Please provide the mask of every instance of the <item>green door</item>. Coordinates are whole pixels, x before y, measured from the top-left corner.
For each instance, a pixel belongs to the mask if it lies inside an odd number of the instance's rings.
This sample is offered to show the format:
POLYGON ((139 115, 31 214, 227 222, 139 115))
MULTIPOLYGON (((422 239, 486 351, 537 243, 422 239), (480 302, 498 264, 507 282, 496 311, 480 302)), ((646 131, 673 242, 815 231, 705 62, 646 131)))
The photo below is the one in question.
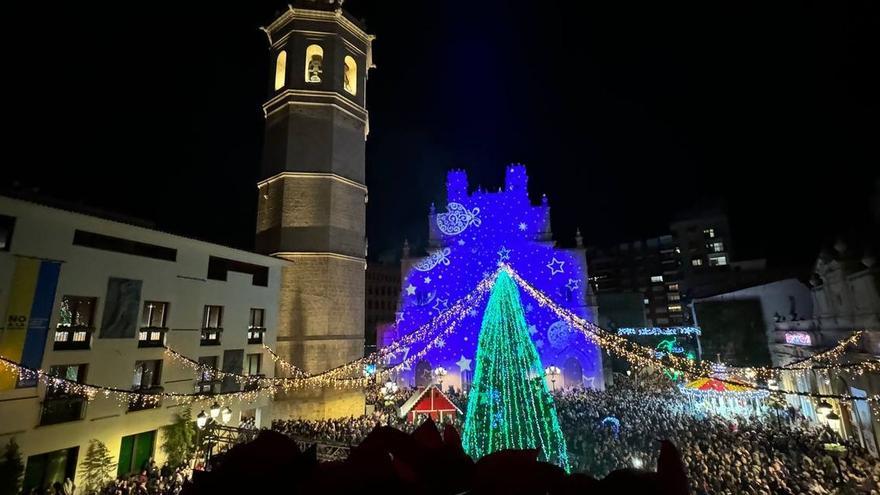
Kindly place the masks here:
POLYGON ((156 430, 127 436, 122 438, 120 449, 118 470, 117 472, 118 476, 127 476, 134 473, 138 473, 144 468, 148 461, 153 455, 156 430))

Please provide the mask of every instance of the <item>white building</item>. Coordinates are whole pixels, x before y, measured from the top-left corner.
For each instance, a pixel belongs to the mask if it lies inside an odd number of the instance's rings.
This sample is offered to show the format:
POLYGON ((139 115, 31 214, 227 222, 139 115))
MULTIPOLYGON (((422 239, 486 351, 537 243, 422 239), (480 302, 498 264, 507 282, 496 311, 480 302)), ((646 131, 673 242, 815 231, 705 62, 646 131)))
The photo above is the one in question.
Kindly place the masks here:
MULTIPOLYGON (((166 356, 163 345, 205 364, 233 373, 273 375, 274 367, 262 344, 275 348, 281 266, 287 261, 12 198, 0 197, 0 311, 4 316, 4 326, 0 328, 0 352, 5 358, 85 383, 129 389, 186 393, 231 391, 240 387, 235 381, 202 381, 195 371, 166 356)), ((0 448, 13 438, 20 446, 26 464, 25 487, 48 484, 75 474, 91 438, 107 445, 122 474, 138 470, 149 456, 163 463, 161 427, 170 424, 183 406, 166 400, 156 408, 99 396, 90 402, 36 385, 18 382, 15 376, 0 369, 0 448)), ((270 400, 262 396, 251 404, 232 404, 233 422, 252 416, 258 426, 268 424, 270 400)), ((193 416, 214 402, 210 400, 192 405, 193 416)))

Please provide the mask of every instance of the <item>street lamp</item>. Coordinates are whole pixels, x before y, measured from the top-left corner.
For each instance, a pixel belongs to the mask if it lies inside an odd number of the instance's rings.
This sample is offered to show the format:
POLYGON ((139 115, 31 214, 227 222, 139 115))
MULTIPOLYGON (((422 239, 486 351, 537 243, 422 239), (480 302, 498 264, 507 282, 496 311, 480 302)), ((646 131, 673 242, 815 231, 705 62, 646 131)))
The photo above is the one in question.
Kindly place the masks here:
POLYGON ((442 367, 438 367, 433 370, 433 374, 438 380, 439 385, 441 392, 442 390, 442 386, 443 378, 447 375, 447 371, 442 367))
POLYGON ((220 415, 221 407, 218 402, 214 402, 210 409, 210 416, 212 419, 216 419, 220 415))
POLYGON ((197 416, 196 420, 197 426, 200 430, 205 428, 205 427, 207 423, 208 416, 206 414, 204 410, 202 410, 197 416))
POLYGON ((228 424, 231 419, 233 414, 231 409, 227 406, 221 411, 221 419, 224 424, 228 424))
POLYGON ((546 367, 545 372, 550 378, 552 384, 552 388, 555 393, 555 384, 557 376, 561 375, 561 371, 556 365, 553 365, 546 367))

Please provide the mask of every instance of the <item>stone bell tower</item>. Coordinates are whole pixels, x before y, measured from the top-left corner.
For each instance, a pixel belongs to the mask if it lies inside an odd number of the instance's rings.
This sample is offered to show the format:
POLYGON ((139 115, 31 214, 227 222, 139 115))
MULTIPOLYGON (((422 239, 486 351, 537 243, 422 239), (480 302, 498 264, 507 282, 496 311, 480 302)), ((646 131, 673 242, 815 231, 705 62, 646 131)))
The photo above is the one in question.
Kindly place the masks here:
MULTIPOLYGON (((365 271, 365 206, 367 195, 365 183, 365 142, 368 131, 368 115, 365 106, 366 75, 371 66, 371 36, 342 10, 342 0, 297 0, 264 30, 269 38, 271 67, 268 101, 263 105, 266 123, 257 216, 256 248, 260 252, 288 260, 292 263, 283 270, 279 309, 277 352, 282 357, 314 374, 363 356, 365 271)), ((307 416, 328 416, 348 413, 324 392, 315 392, 313 406, 298 396, 299 409, 295 414, 307 416)))

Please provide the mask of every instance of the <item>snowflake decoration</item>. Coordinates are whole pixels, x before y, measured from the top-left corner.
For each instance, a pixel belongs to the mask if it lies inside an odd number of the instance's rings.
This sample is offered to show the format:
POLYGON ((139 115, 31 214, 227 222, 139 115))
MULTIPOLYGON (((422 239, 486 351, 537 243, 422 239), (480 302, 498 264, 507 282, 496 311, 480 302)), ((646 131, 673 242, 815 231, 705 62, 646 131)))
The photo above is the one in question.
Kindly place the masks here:
POLYGON ((530 303, 528 303, 525 307, 525 311, 528 313, 533 311, 534 308, 532 304, 530 303))
POLYGON ((427 284, 430 284, 432 280, 429 276, 425 277, 424 276, 423 282, 427 284))
POLYGON ((520 231, 526 231, 527 229, 527 224, 524 222, 520 222, 522 223, 519 223, 518 227, 520 231))
POLYGON ((444 348, 446 344, 445 340, 442 338, 438 338, 435 344, 437 348, 444 348))

